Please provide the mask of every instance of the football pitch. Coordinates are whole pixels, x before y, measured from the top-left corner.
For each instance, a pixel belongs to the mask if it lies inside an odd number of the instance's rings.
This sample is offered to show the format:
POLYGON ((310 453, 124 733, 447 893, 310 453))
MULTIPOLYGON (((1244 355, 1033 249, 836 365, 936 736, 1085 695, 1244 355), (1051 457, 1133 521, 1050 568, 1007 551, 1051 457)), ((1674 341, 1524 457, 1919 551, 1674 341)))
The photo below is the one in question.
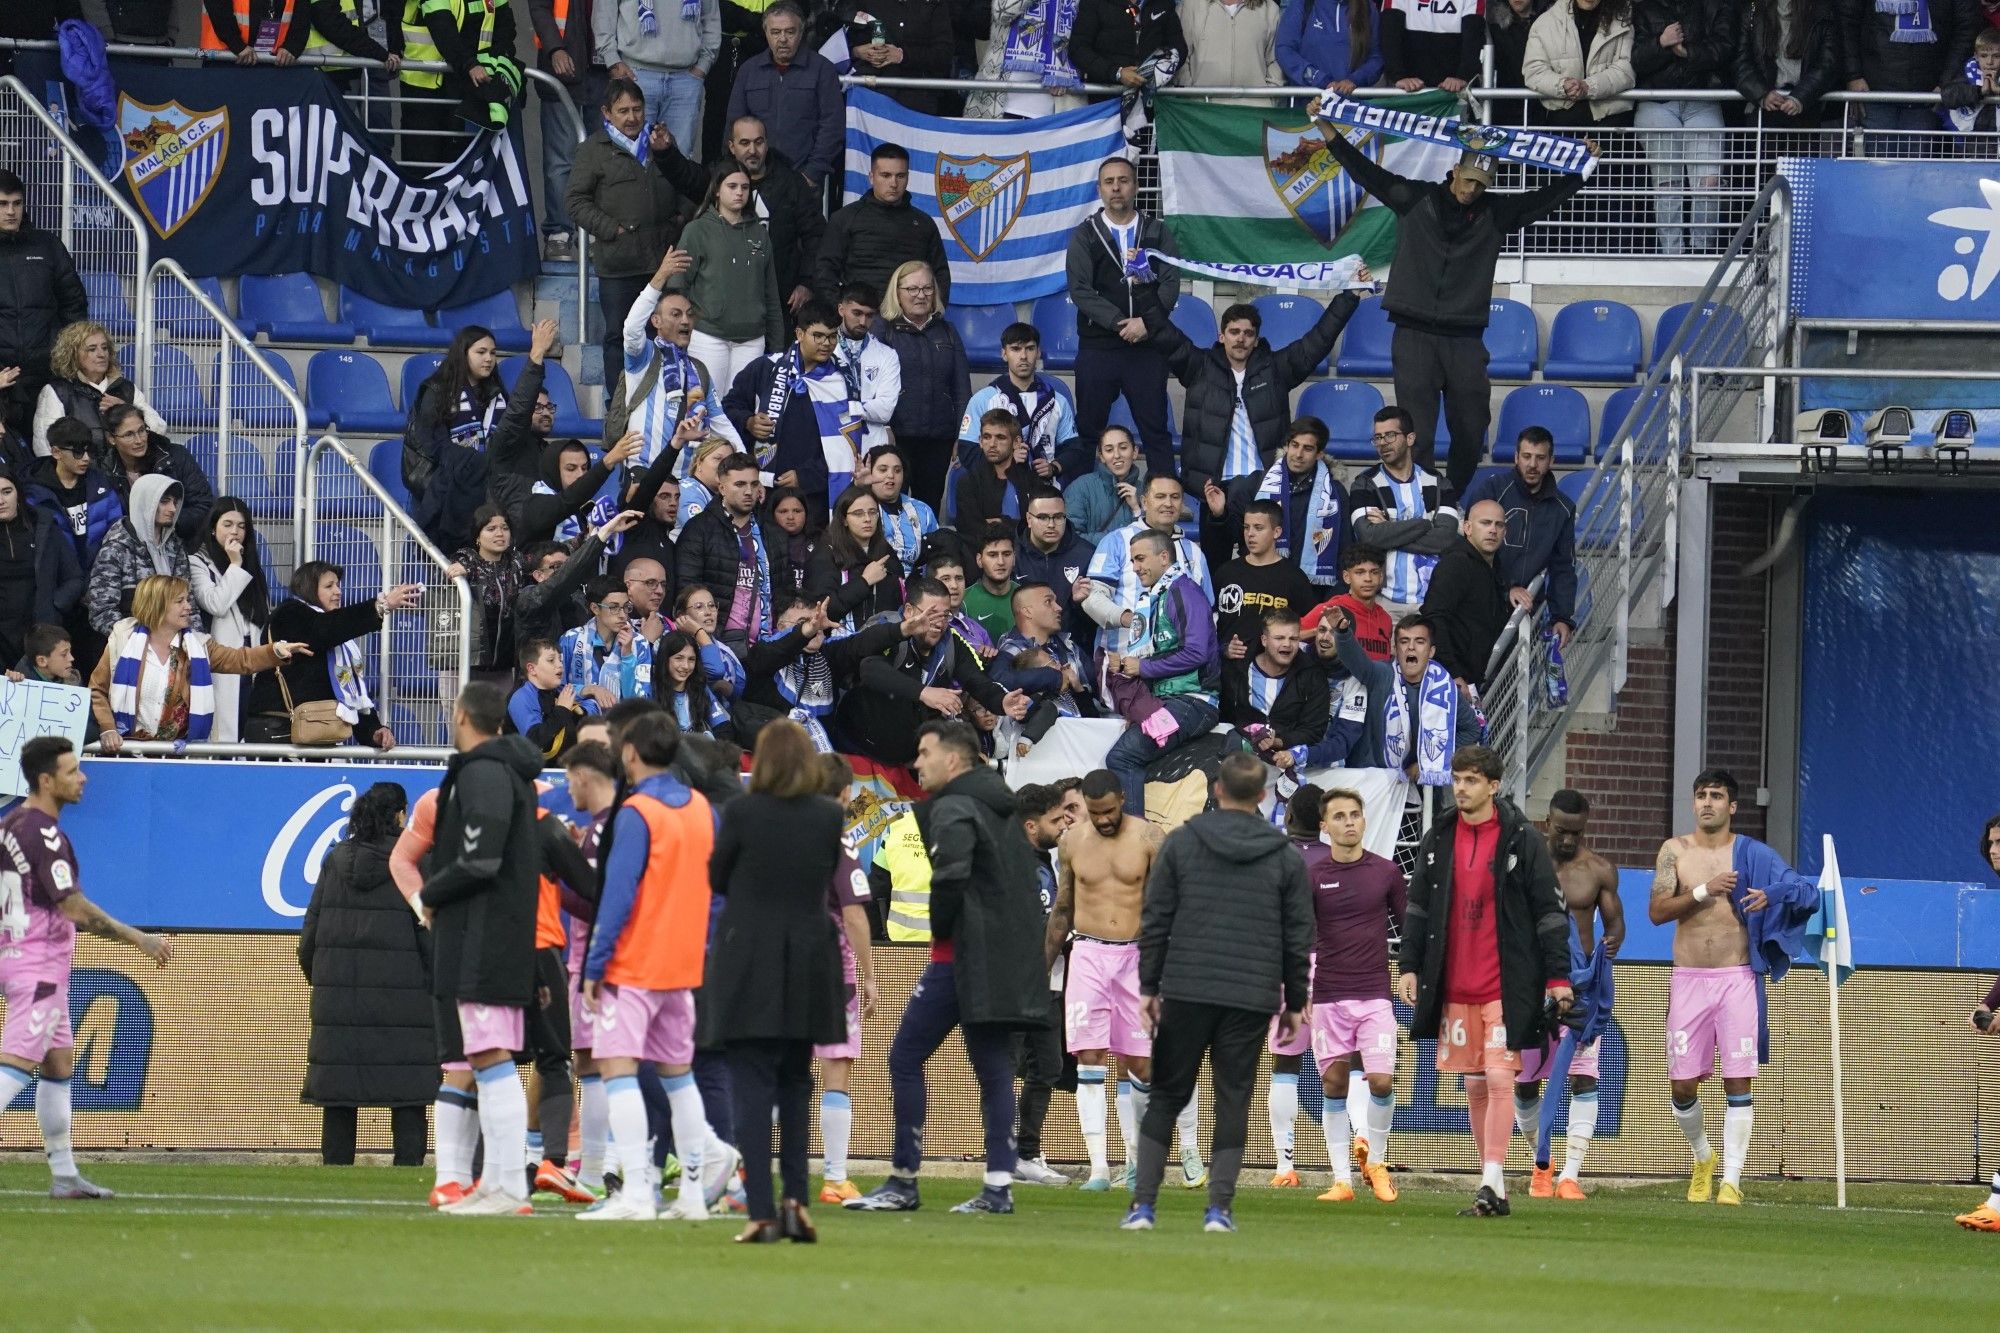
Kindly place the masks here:
POLYGON ((577 1225, 569 1207, 539 1208, 535 1219, 445 1219, 421 1206, 430 1172, 304 1166, 138 1165, 97 1158, 84 1169, 121 1196, 104 1204, 51 1202, 40 1162, 0 1164, 0 1276, 7 1290, 6 1328, 226 1328, 971 1327, 1058 1328, 1105 1321, 1140 1329, 1323 1326, 1332 1321, 1448 1320, 1386 1327, 1567 1323, 1664 1328, 1989 1326, 2000 1303, 2000 1237, 1960 1232, 1949 1218, 1981 1201, 1978 1188, 1857 1186, 1846 1213, 1831 1210, 1831 1186, 1750 1180, 1743 1209, 1685 1204, 1676 1185, 1600 1190, 1583 1205, 1531 1200, 1520 1182, 1511 1219, 1458 1219, 1467 1188, 1408 1185, 1399 1204, 1317 1205, 1311 1191, 1242 1190, 1235 1236, 1200 1232, 1201 1195, 1169 1186, 1153 1234, 1118 1232, 1124 1196, 1017 1187, 1014 1217, 951 1216, 947 1210, 977 1187, 963 1178, 926 1181, 923 1210, 913 1215, 857 1215, 816 1207, 820 1245, 733 1246, 737 1222, 577 1225))

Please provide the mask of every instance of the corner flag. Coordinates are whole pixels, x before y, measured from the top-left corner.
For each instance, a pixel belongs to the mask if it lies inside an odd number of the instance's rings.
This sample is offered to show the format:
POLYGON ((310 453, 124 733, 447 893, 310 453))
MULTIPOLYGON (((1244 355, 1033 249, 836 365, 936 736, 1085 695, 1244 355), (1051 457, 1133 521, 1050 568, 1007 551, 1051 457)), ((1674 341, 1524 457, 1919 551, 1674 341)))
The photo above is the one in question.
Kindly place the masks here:
POLYGON ((1821 895, 1820 903, 1807 926, 1803 949, 1810 960, 1824 970, 1830 966, 1835 969, 1834 984, 1845 982, 1855 968, 1852 952, 1852 939, 1845 905, 1843 885, 1833 839, 1823 834, 1824 861, 1819 883, 1821 895))

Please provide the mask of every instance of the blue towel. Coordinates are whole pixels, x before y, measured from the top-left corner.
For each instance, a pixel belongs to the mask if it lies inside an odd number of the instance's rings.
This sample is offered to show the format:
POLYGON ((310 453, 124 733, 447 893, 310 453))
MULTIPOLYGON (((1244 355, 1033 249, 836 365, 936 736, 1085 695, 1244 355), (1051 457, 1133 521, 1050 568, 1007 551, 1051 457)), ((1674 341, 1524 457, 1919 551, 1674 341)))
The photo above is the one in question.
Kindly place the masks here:
POLYGON ((1737 834, 1731 865, 1739 880, 1731 904, 1743 919, 1749 936, 1750 963, 1758 978, 1759 1064, 1769 1060, 1769 1033, 1765 984, 1784 979, 1796 955, 1802 951, 1806 928, 1819 904, 1820 894, 1817 885, 1792 868, 1770 847, 1754 839, 1737 834), (1746 914, 1740 905, 1744 895, 1753 888, 1763 890, 1769 901, 1763 910, 1746 914))

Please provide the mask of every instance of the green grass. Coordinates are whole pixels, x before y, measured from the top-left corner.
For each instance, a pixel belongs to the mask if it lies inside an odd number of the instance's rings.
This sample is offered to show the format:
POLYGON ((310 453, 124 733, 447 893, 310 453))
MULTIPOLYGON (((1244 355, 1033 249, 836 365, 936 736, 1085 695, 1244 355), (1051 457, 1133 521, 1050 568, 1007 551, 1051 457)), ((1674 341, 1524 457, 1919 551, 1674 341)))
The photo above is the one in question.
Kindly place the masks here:
POLYGON ((443 1219, 420 1206, 430 1173, 300 1166, 140 1165, 98 1159, 85 1169, 122 1196, 105 1204, 51 1202, 40 1164, 0 1165, 0 1270, 11 1328, 341 1328, 886 1327, 1057 1329, 1110 1320, 1137 1329, 1371 1322, 1378 1327, 1595 1323, 1607 1328, 1988 1326, 1993 1316, 2000 1237, 1959 1232, 1949 1218, 1980 1201, 1976 1188, 1856 1187, 1848 1212, 1832 1211, 1830 1186, 1751 1181, 1745 1209, 1688 1206, 1672 1186, 1603 1190, 1583 1205, 1528 1200, 1521 1184, 1510 1220, 1456 1218, 1467 1188, 1406 1187, 1399 1204, 1317 1205, 1308 1192, 1242 1191, 1236 1236, 1202 1234, 1200 1195, 1173 1189, 1161 1200, 1161 1230, 1142 1236, 1116 1231, 1124 1196, 1018 1188, 1015 1217, 951 1217, 946 1210, 976 1188, 966 1180, 929 1181, 920 1214, 868 1216, 818 1208, 819 1246, 733 1247, 736 1223, 577 1226, 563 1207, 526 1219, 443 1219))

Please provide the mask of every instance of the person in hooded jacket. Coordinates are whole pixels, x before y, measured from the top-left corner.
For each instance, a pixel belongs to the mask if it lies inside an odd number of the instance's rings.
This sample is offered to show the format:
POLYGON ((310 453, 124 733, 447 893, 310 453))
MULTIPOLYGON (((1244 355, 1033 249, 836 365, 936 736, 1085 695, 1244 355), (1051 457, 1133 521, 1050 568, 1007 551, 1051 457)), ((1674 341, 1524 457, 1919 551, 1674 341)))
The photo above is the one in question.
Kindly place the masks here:
POLYGON ((17 481, 0 472, 0 661, 11 662, 21 657, 28 632, 36 624, 60 623, 82 597, 85 581, 71 542, 52 512, 27 502, 17 481))
MULTIPOLYGON (((159 573, 190 580, 190 558, 177 527, 182 497, 180 484, 165 473, 149 473, 133 483, 126 499, 127 516, 109 532, 89 573, 87 600, 90 623, 96 632, 107 636, 119 618, 130 613, 132 593, 143 579, 159 573)), ((206 621, 197 610, 193 628, 205 630, 206 621)))
POLYGON ((431 940, 395 887, 388 861, 406 817, 407 795, 400 783, 375 783, 355 801, 344 838, 327 854, 306 911, 297 951, 300 967, 312 989, 306 1075, 300 1100, 322 1108, 322 1162, 327 1165, 354 1164, 358 1107, 389 1107, 395 1166, 421 1167, 427 1140, 426 1108, 435 1095, 438 1060, 430 1000, 431 940))
POLYGON ((931 798, 928 832, 931 873, 930 921, 933 938, 929 963, 910 997, 888 1055, 894 1102, 895 1140, 891 1174, 881 1187, 842 1206, 859 1211, 914 1211, 919 1205, 918 1182, 926 1111, 925 1064, 954 1028, 959 1028, 978 1083, 985 1134, 984 1189, 953 1212, 1003 1214, 1013 1212, 1010 1186, 1016 1164, 1013 1040, 1017 1031, 1047 1026, 1049 1009, 1043 943, 1046 930, 1033 851, 1005 780, 981 759, 979 738, 964 720, 929 721, 917 729, 916 774, 931 798))
POLYGON ((1195 816, 1163 839, 1148 878, 1138 940, 1142 1015, 1154 1030, 1152 1092, 1141 1124, 1133 1204, 1123 1227, 1150 1230, 1176 1119, 1193 1095, 1204 1056, 1210 1063, 1214 1119, 1205 1231, 1235 1231, 1231 1208, 1247 1136, 1249 1104, 1275 1005, 1281 1042, 1297 1034, 1309 999, 1309 960, 1316 939, 1313 893, 1303 860, 1289 839, 1258 811, 1265 792, 1265 765, 1251 754, 1237 753, 1223 760, 1212 788, 1217 808, 1195 816))

